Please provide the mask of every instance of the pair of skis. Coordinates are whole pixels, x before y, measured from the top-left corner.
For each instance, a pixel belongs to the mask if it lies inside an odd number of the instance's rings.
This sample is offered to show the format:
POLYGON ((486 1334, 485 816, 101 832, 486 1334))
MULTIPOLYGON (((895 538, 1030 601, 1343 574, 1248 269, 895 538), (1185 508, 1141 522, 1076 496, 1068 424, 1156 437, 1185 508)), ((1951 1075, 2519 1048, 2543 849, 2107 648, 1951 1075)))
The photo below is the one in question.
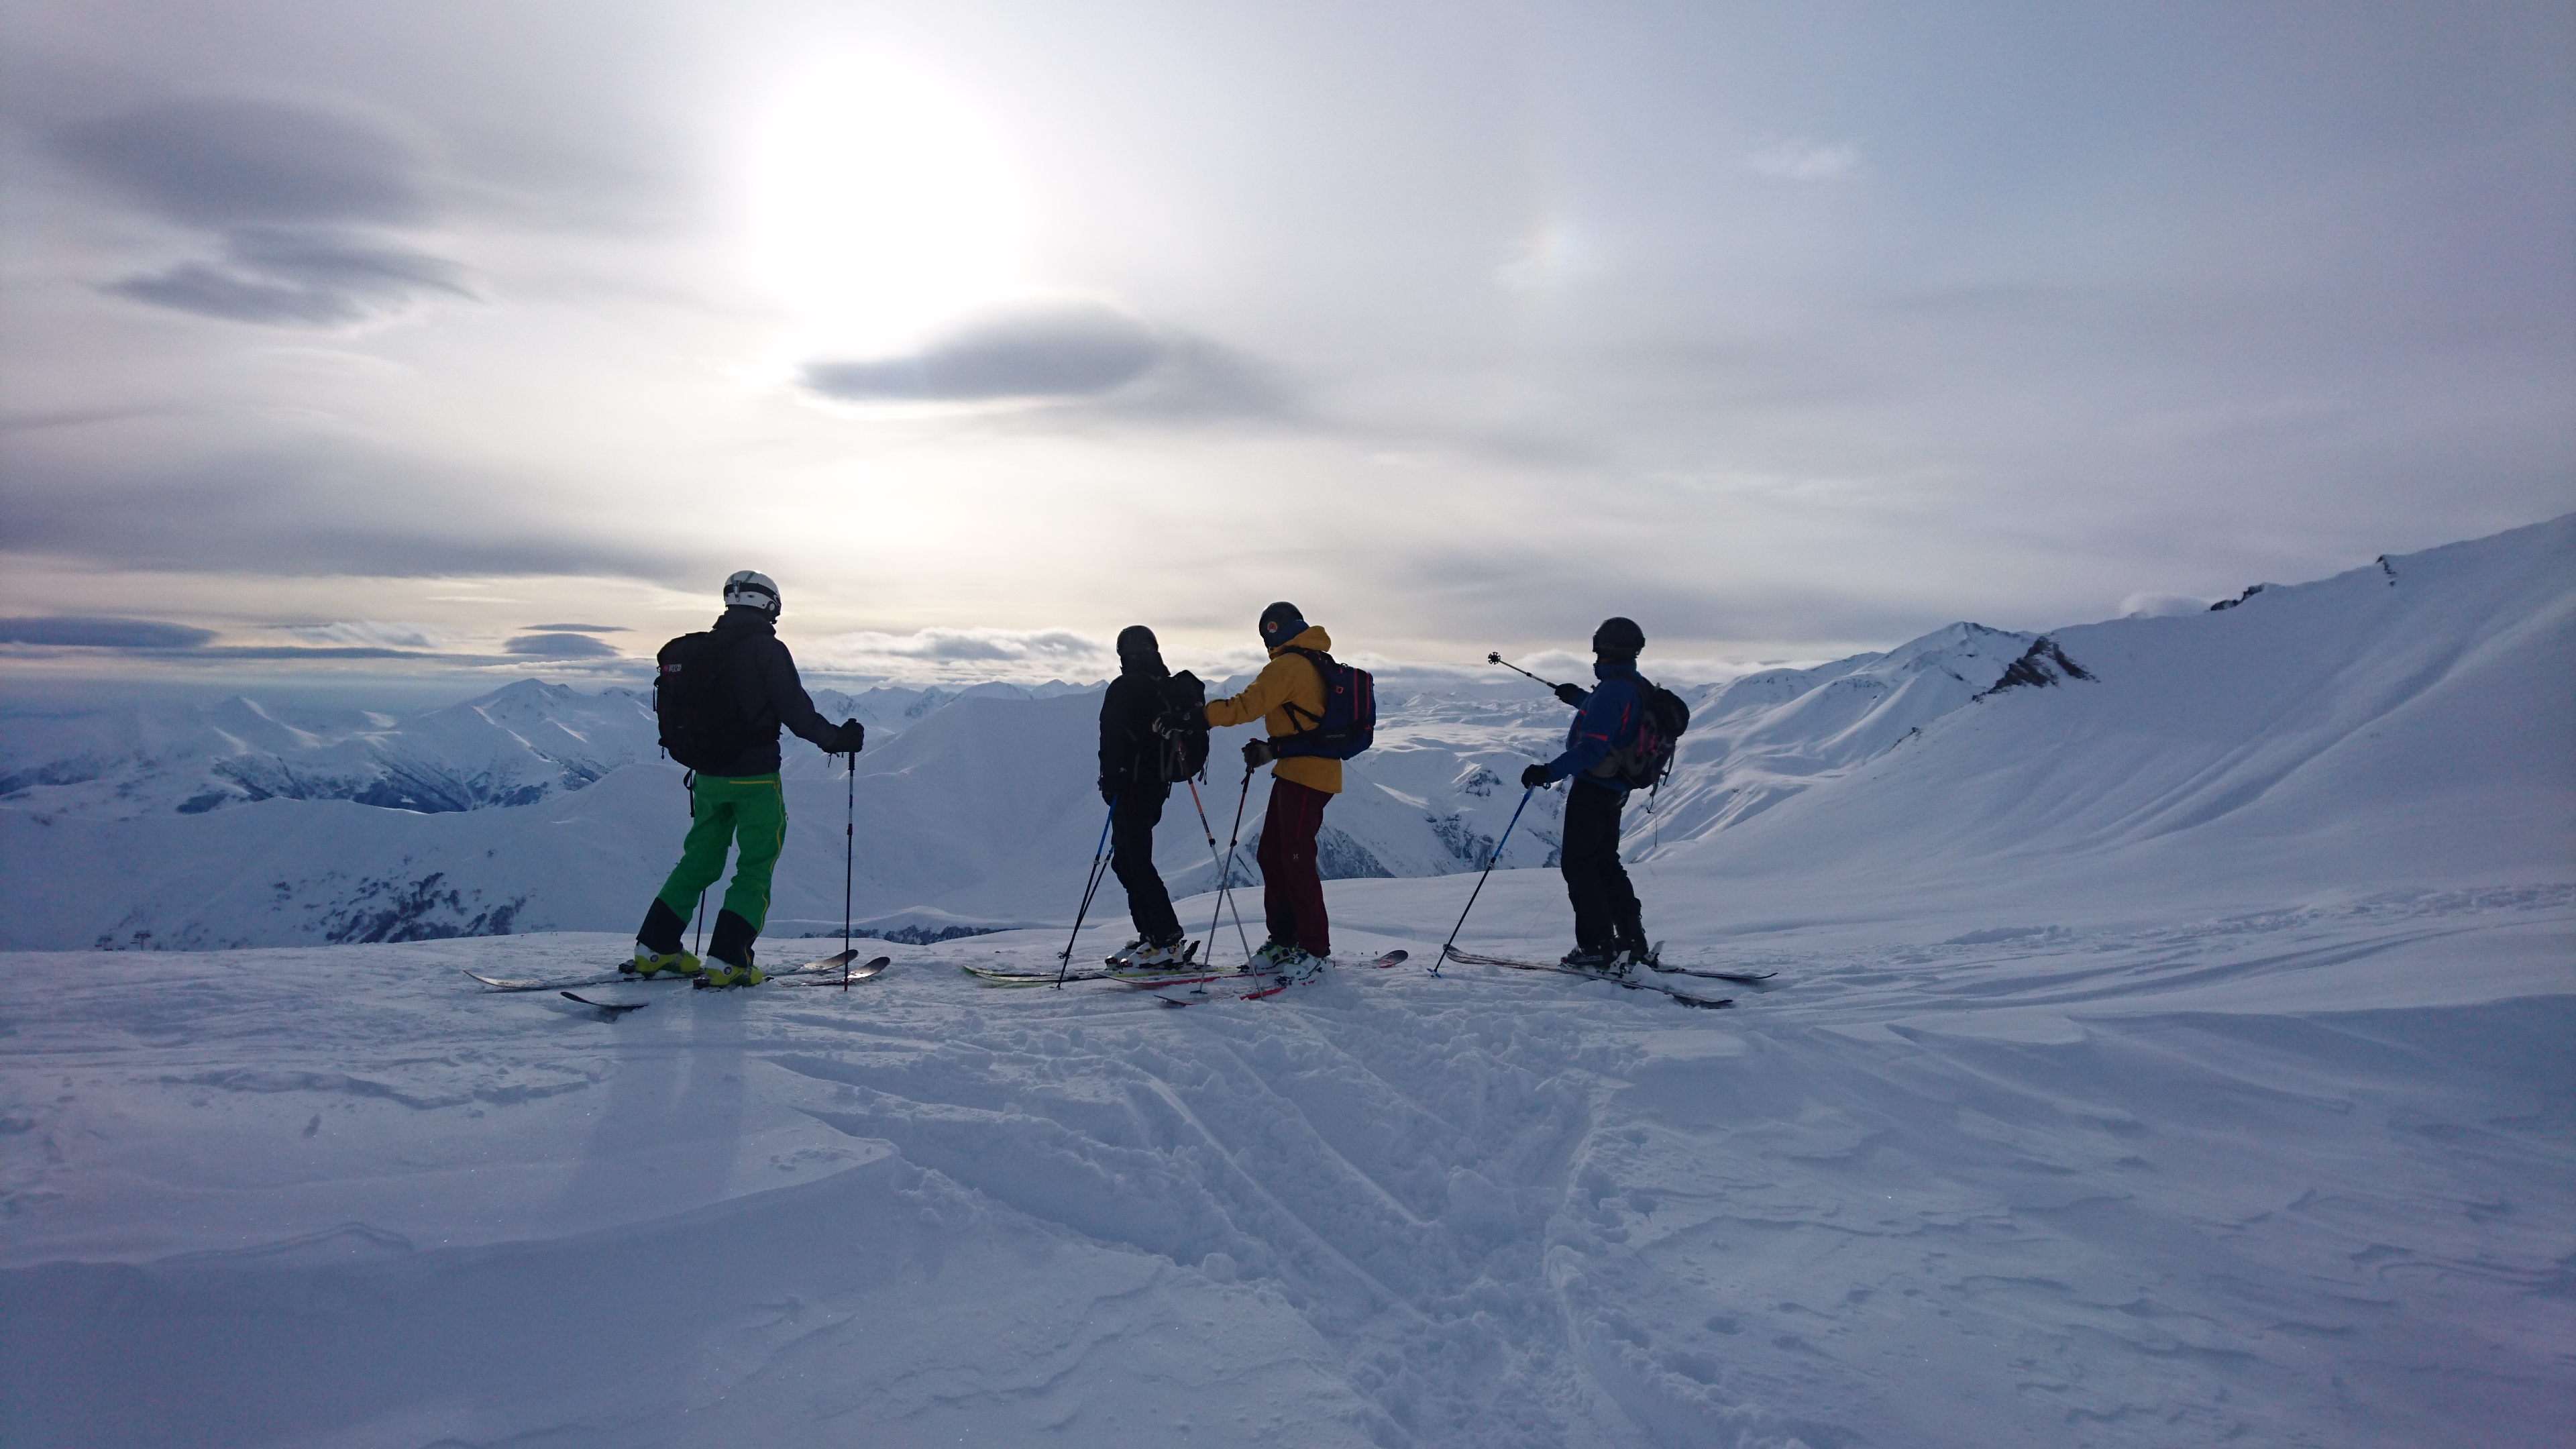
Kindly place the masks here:
MULTIPOLYGON (((1684 1006, 1715 1009, 1732 1007, 1732 998, 1707 998, 1689 994, 1646 976, 1614 976, 1556 962, 1534 962, 1467 952, 1452 946, 1446 949, 1447 959, 1460 963, 1523 970, 1553 972, 1606 982, 1623 988, 1657 992, 1684 1006)), ((1748 983, 1766 979, 1770 973, 1758 975, 1696 971, 1680 968, 1667 969, 1654 964, 1652 954, 1643 965, 1656 972, 1748 983)))
POLYGON ((1018 988, 1110 979, 1121 982, 1207 979, 1223 973, 1197 963, 1195 958, 1200 942, 1192 941, 1185 946, 1179 959, 1169 966, 1139 966, 1115 956, 1105 958, 1101 967, 1062 972, 1036 972, 967 963, 960 968, 986 986, 1018 988))
MULTIPOLYGON (((1139 982, 1124 983, 1145 991, 1166 1006, 1183 1007, 1223 999, 1256 1000, 1277 995, 1299 982, 1311 980, 1321 973, 1319 969, 1304 976, 1291 978, 1274 971, 1251 969, 1213 974, 1195 981, 1139 982), (1251 991, 1234 993, 1209 988, 1220 981, 1258 981, 1266 983, 1251 991), (1176 995, 1166 993, 1181 987, 1191 988, 1176 995)), ((1366 963, 1370 968, 1384 969, 1399 965, 1409 957, 1409 952, 1397 949, 1366 963)))
MULTIPOLYGON (((648 978, 629 972, 571 978, 499 978, 466 969, 465 973, 492 993, 552 991, 615 1016, 650 1004, 601 1002, 575 995, 576 990, 623 983, 643 985, 661 981, 689 980, 695 986, 699 978, 666 974, 648 978)), ((875 978, 890 966, 890 957, 880 956, 863 963, 856 962, 856 950, 849 950, 766 977, 766 984, 801 987, 842 986, 875 978)))

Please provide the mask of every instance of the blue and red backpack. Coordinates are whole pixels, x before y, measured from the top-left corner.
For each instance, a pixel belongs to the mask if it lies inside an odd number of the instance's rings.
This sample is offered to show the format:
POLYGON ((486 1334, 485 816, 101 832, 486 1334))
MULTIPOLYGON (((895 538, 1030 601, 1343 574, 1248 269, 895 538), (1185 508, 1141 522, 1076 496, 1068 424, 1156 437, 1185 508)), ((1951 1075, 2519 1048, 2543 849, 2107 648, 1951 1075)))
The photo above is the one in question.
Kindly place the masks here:
POLYGON ((1283 706, 1293 723, 1303 719, 1314 721, 1296 733, 1273 741, 1276 754, 1282 757, 1319 757, 1347 760, 1372 747, 1375 720, 1374 683, 1369 671, 1335 662, 1327 652, 1290 645, 1290 651, 1305 657, 1314 665, 1323 684, 1324 698, 1322 714, 1316 715, 1291 701, 1283 706))

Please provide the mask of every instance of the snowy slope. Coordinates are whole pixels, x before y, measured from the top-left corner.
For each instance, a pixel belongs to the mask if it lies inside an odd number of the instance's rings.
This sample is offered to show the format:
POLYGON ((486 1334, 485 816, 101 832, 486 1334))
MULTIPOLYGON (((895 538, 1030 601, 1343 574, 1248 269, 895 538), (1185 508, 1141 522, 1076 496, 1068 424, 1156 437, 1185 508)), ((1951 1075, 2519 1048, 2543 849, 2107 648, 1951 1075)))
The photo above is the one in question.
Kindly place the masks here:
POLYGON ((2004 689, 1943 716, 1869 765, 1820 785, 1789 809, 1665 847, 1671 871, 1727 880, 1976 880, 2007 872, 2033 891, 2088 888, 2126 874, 2191 888, 2195 897, 2576 877, 2576 516, 2482 540, 2383 561, 2312 585, 2267 588, 2237 608, 2178 618, 2135 618, 2057 631, 2054 643, 2092 678, 2004 689))
MULTIPOLYGON (((434 867, 457 899, 411 918, 432 926, 503 908, 534 930, 550 899, 607 901, 604 932, 216 953, 8 955, 0 977, 0 1415, 13 1445, 1372 1444, 1390 1446, 2543 1446, 2576 1417, 2576 701, 2576 521, 2565 520, 2255 596, 2211 615, 2070 627, 2040 643, 1982 632, 1702 697, 1693 772, 1630 837, 1649 926, 1677 965, 1774 972, 1717 1013, 1554 973, 1423 971, 1468 893, 1438 840, 1495 835, 1520 794, 1488 777, 1551 746, 1561 709, 1413 700, 1335 819, 1383 865, 1451 873, 1332 882, 1337 969, 1278 998, 1166 1008, 1114 984, 1010 992, 975 985, 958 963, 1049 964, 1063 926, 903 948, 886 978, 840 990, 598 987, 647 1008, 613 1023, 550 994, 484 995, 456 969, 594 971, 614 957, 679 827, 677 778, 638 766, 529 806, 423 815, 285 799, 139 822, 2 812, 12 929, 71 930, 89 896, 146 903, 153 931, 221 917, 309 941, 349 923, 259 883, 300 861, 387 883, 434 867), (2016 688, 1970 687, 1987 664, 2028 658, 2016 688), (1396 945, 1416 964, 1381 973, 1356 963, 1396 945)), ((865 898, 1063 920, 1100 820, 1089 790, 1090 699, 950 703, 864 757, 865 898)), ((1553 871, 1499 870, 1461 940, 1504 955, 1561 951, 1570 925, 1553 871)), ((834 918, 841 779, 803 777, 781 908, 834 918)), ((1159 842, 1166 864, 1205 854, 1194 813, 1159 842)), ((1096 956, 1124 934, 1098 911, 1074 954, 1096 956)))
MULTIPOLYGON (((1277 999, 1168 1010, 1115 986, 996 992, 954 971, 959 959, 1045 963, 1053 932, 904 949, 887 977, 844 992, 607 987, 593 994, 651 1004, 612 1024, 552 995, 484 996, 454 968, 578 969, 624 949, 616 934, 197 955, 0 958, 1 1407, 13 1445, 934 1445, 1851 1446, 2536 1446, 2560 1443, 2576 1396, 2566 1264, 2576 1253, 2575 895, 2563 887, 2115 927, 2077 913, 2032 936, 2009 887, 1900 920, 1906 899, 1855 898, 1763 943, 1776 980, 1720 1014, 1552 975, 1343 970, 1277 999)), ((1438 930, 1374 936, 1351 922, 1445 918, 1462 882, 1370 880, 1330 886, 1346 957, 1395 943, 1427 956, 1438 930)))

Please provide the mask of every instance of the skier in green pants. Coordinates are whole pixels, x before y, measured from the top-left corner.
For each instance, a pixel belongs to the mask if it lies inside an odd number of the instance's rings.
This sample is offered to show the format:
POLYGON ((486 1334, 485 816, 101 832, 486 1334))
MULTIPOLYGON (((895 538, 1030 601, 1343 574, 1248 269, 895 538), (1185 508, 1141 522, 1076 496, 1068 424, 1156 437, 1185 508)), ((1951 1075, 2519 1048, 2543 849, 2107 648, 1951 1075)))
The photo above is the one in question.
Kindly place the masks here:
POLYGON ((791 655, 774 633, 781 605, 776 585, 766 575, 744 570, 728 578, 723 594, 726 610, 711 632, 683 636, 662 648, 654 693, 662 744, 674 759, 691 769, 692 823, 679 860, 647 911, 630 970, 647 978, 667 971, 703 975, 709 986, 754 985, 766 978, 754 966, 753 943, 765 923, 774 871, 786 830, 778 733, 781 725, 832 754, 859 752, 865 732, 855 719, 834 727, 819 715, 803 687, 791 655), (696 899, 722 875, 728 849, 738 846, 735 872, 717 916, 706 965, 683 949, 682 933, 696 899))

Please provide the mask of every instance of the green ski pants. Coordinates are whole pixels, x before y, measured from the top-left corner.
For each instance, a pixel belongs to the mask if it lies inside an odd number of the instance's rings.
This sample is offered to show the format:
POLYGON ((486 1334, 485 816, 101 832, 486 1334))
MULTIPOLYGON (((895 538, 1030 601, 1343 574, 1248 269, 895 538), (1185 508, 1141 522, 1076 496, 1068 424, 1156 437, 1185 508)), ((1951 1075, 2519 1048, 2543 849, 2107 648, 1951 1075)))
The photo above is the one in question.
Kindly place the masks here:
POLYGON ((764 926, 776 863, 782 850, 787 819, 779 775, 736 778, 696 776, 692 788, 692 825, 685 839, 682 857, 658 893, 660 900, 685 921, 691 915, 702 892, 722 876, 729 846, 740 843, 734 876, 721 905, 758 931, 764 926))

